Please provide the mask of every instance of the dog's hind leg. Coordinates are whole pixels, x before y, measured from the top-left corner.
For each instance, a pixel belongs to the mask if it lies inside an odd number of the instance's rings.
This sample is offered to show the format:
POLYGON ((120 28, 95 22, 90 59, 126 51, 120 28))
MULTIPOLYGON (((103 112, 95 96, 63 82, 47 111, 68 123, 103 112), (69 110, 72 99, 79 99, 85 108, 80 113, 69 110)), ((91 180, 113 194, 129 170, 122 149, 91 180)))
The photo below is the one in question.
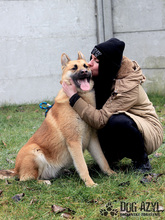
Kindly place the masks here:
POLYGON ((34 158, 36 156, 28 155, 26 156, 25 156, 23 160, 21 162, 20 167, 18 167, 16 166, 15 170, 17 171, 20 181, 32 180, 33 179, 37 180, 38 178, 38 166, 35 161, 34 158))
POLYGON ((115 174, 115 172, 114 171, 110 169, 109 165, 103 153, 97 136, 95 132, 94 132, 91 137, 91 139, 88 147, 88 151, 89 151, 91 155, 97 163, 102 171, 106 174, 109 175, 115 174))
POLYGON ((87 187, 90 187, 98 185, 96 184, 95 184, 89 175, 88 169, 85 161, 82 149, 82 146, 80 142, 72 142, 74 141, 67 143, 68 149, 73 160, 74 165, 81 178, 85 183, 87 187))

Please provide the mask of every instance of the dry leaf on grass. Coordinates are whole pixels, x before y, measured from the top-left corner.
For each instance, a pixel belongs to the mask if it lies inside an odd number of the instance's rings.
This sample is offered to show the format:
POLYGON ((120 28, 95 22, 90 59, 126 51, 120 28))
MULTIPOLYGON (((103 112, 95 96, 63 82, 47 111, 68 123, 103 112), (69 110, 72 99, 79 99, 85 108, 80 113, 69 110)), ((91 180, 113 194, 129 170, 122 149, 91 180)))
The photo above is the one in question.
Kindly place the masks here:
POLYGON ((23 193, 19 194, 17 194, 11 198, 16 202, 20 201, 22 198, 23 197, 26 195, 23 193))
POLYGON ((62 212, 61 217, 68 219, 72 219, 74 217, 69 213, 63 213, 62 212))
POLYGON ((143 178, 140 182, 143 184, 151 182, 157 182, 158 178, 162 176, 163 175, 165 174, 163 173, 158 174, 154 173, 150 173, 152 174, 145 174, 143 178))
POLYGON ((40 184, 51 185, 51 181, 49 180, 38 180, 37 182, 40 184))
POLYGON ((10 160, 11 159, 6 158, 6 161, 11 164, 14 164, 14 161, 10 160))
POLYGON ((159 212, 163 212, 164 211, 164 207, 163 206, 159 206, 158 209, 159 212))
POLYGON ((74 217, 70 214, 75 214, 75 211, 71 210, 70 208, 66 208, 56 205, 52 205, 52 210, 55 214, 59 213, 63 213, 61 215, 61 217, 69 219, 72 219, 74 217), (65 211, 67 212, 64 212, 65 211))
POLYGON ((162 156, 162 153, 160 153, 156 152, 154 155, 154 157, 158 158, 162 156))
POLYGON ((52 210, 54 213, 58 213, 62 212, 66 210, 67 209, 57 205, 52 205, 52 210))
POLYGON ((8 145, 2 140, 3 145, 6 146, 8 145))

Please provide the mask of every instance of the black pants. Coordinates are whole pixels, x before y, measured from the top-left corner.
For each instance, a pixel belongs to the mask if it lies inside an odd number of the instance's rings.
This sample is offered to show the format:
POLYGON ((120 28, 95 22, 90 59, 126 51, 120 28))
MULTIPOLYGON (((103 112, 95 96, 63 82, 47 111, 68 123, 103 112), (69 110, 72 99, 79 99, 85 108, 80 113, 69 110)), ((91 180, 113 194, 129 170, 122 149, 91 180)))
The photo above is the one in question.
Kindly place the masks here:
POLYGON ((119 114, 115 114, 111 116, 106 126, 102 129, 98 131, 98 135, 101 146, 105 156, 110 165, 111 164, 120 160, 124 158, 125 157, 132 159, 134 161, 140 161, 142 162, 148 159, 148 157, 145 151, 144 142, 142 135, 138 129, 136 123, 130 117, 123 113, 119 114))

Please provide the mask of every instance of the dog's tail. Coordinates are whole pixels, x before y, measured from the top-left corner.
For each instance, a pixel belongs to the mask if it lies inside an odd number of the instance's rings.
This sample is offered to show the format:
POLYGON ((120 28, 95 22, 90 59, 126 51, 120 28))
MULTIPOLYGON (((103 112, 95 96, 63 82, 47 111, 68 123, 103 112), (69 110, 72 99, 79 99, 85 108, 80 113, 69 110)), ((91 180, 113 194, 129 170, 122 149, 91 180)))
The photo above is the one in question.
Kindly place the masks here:
POLYGON ((15 174, 14 169, 10 169, 8 170, 0 170, 0 179, 4 179, 11 178, 16 176, 16 172, 15 174))

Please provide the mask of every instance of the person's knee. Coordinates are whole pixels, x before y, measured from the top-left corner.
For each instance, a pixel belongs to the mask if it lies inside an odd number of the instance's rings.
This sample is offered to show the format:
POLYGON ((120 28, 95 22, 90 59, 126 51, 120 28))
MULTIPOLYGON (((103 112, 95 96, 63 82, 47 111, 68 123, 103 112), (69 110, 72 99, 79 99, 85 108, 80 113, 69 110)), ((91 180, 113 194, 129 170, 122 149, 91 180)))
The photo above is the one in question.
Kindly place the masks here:
POLYGON ((117 128, 125 128, 131 126, 132 120, 133 119, 128 118, 128 116, 124 114, 115 114, 111 116, 107 124, 107 126, 109 126, 114 129, 117 128))

